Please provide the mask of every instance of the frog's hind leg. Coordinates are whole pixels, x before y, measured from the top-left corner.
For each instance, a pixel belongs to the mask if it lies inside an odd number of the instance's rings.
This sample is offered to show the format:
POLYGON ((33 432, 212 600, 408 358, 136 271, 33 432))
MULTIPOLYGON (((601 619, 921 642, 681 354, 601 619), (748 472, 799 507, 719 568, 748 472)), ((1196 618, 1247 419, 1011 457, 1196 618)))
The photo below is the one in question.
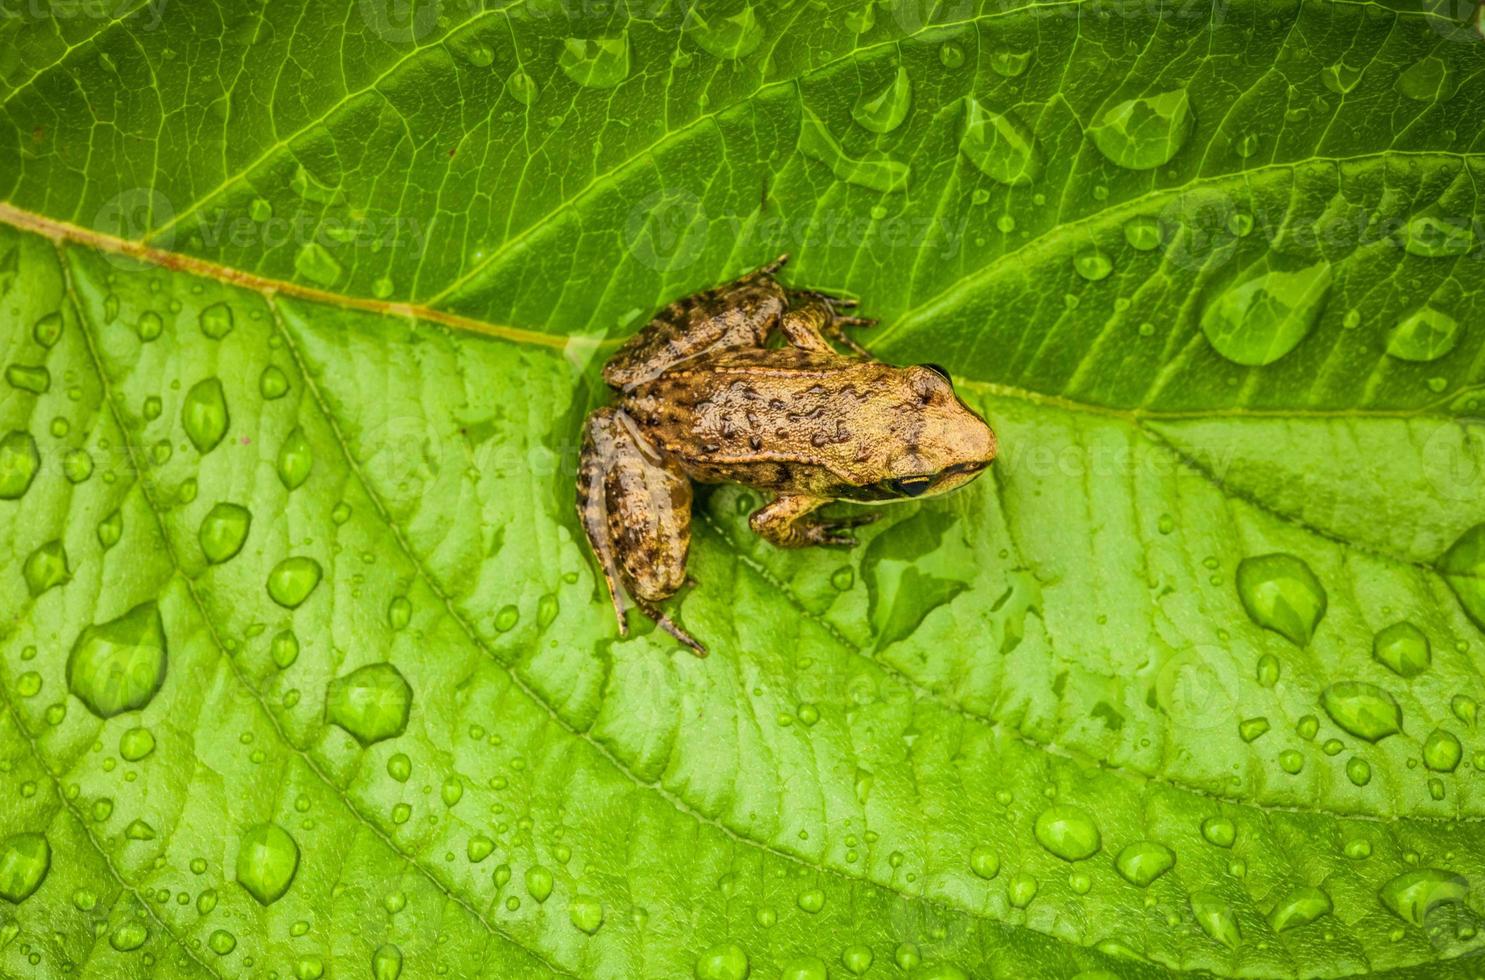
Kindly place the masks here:
POLYGON ((628 597, 658 625, 702 657, 706 649, 661 611, 657 604, 675 594, 686 582, 686 565, 690 534, 691 490, 690 479, 656 455, 621 409, 603 408, 592 413, 587 421, 579 480, 579 512, 592 548, 603 569, 622 634, 628 635, 624 621, 628 597))
POLYGON ((822 294, 804 291, 791 293, 791 297, 802 298, 803 302, 790 308, 780 319, 779 329, 790 345, 806 350, 835 353, 834 344, 839 344, 864 357, 870 354, 845 331, 846 326, 871 326, 877 322, 873 319, 839 315, 837 309, 844 302, 822 294))

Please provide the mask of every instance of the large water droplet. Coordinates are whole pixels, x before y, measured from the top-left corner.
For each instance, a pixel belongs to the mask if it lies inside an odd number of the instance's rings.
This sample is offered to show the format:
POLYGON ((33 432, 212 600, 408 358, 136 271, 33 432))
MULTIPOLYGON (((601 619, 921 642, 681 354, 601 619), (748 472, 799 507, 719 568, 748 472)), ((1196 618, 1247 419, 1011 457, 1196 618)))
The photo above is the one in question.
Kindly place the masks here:
POLYGON ((1481 630, 1485 630, 1485 523, 1467 530, 1441 559, 1438 564, 1439 570, 1452 589, 1467 614, 1481 630))
POLYGON ((1429 770, 1437 772, 1452 772, 1456 770, 1462 758, 1462 746, 1459 739, 1449 731, 1441 728, 1433 731, 1425 740, 1422 753, 1425 765, 1429 770))
POLYGON ((847 155, 838 141, 819 118, 808 109, 802 109, 797 146, 803 155, 826 165, 836 177, 849 183, 886 193, 906 190, 910 179, 910 167, 878 151, 869 151, 860 158, 854 158, 847 155))
POLYGON ((1235 823, 1229 818, 1221 816, 1213 816, 1203 820, 1200 826, 1200 830, 1204 839, 1215 846, 1230 848, 1235 844, 1237 830, 1235 823))
POLYGON ((406 728, 412 697, 412 690, 395 666, 387 663, 365 665, 349 674, 331 681, 326 692, 326 718, 349 733, 363 746, 401 735, 406 728))
POLYGON ((883 134, 893 131, 904 121, 911 107, 912 86, 905 69, 899 65, 891 82, 874 96, 863 95, 853 108, 852 115, 856 122, 871 132, 883 134))
POLYGON ((32 335, 34 340, 41 346, 49 349, 59 341, 63 331, 64 323, 60 313, 50 313, 39 318, 33 326, 32 335))
POLYGON ((791 959, 783 965, 780 975, 780 980, 828 980, 828 966, 817 957, 807 956, 791 959))
POLYGON ((697 960, 695 966, 695 975, 698 980, 746 980, 750 972, 749 960, 744 950, 736 944, 729 943, 713 947, 702 954, 697 960))
POLYGON ((292 836, 277 824, 269 822, 254 826, 244 833, 239 843, 235 867, 236 880, 262 905, 267 906, 279 899, 289 888, 296 873, 299 859, 299 850, 292 836))
POLYGON ((1434 361, 1450 353, 1457 344, 1461 332, 1459 323, 1451 316, 1430 306, 1426 306, 1412 313, 1394 327, 1388 337, 1387 354, 1399 359, 1412 362, 1423 363, 1434 361))
POLYGON ((312 558, 297 556, 282 560, 270 573, 267 582, 267 590, 273 601, 286 608, 295 609, 309 598, 321 580, 322 572, 319 563, 312 558))
POLYGON ((303 278, 319 286, 328 288, 335 286, 343 274, 343 267, 330 251, 318 241, 311 240, 301 245, 296 254, 294 262, 296 272, 303 278))
POLYGON ((96 530, 96 535, 101 547, 105 550, 112 548, 121 538, 123 528, 121 511, 115 510, 98 523, 96 530))
POLYGON ((1280 901, 1269 916, 1270 922, 1276 932, 1281 932, 1311 923, 1332 912, 1333 906, 1329 895, 1321 889, 1310 887, 1301 887, 1292 891, 1280 901))
POLYGON ((554 887, 554 877, 550 870, 540 865, 532 865, 526 872, 524 878, 526 889, 529 895, 539 903, 544 903, 551 894, 554 887))
POLYGON ((211 339, 218 340, 230 333, 234 327, 234 317, 231 307, 224 302, 219 302, 206 307, 199 314, 199 325, 204 335, 211 339))
POLYGON ((236 937, 231 933, 222 929, 216 929, 210 935, 207 942, 210 949, 219 956, 224 956, 230 953, 235 949, 237 942, 236 937))
POLYGON ((1108 254, 1097 248, 1090 248, 1078 252, 1074 258, 1074 269, 1083 278, 1090 281, 1099 281, 1107 277, 1113 270, 1113 262, 1108 254))
POLYGON ((529 106, 535 103, 539 96, 539 87, 535 80, 526 72, 518 69, 509 75, 506 82, 507 92, 518 101, 525 105, 529 106))
POLYGON ((71 577, 66 551, 60 539, 40 545, 23 563, 23 577, 32 598, 37 597, 52 588, 66 583, 71 577))
POLYGON ((1228 903, 1216 894, 1204 891, 1197 891, 1190 894, 1190 905, 1200 927, 1212 938, 1230 949, 1236 949, 1241 942, 1241 931, 1237 920, 1228 903))
POLYGON ((220 443, 226 432, 229 424, 229 415, 221 382, 215 377, 205 379, 195 384, 187 394, 182 407, 182 424, 188 437, 199 453, 206 455, 220 443))
POLYGON ((13 904, 17 904, 29 898, 42 884, 50 870, 51 850, 47 838, 40 833, 16 833, 6 838, 0 845, 0 897, 13 904))
POLYGON ((302 428, 296 426, 285 439, 280 448, 277 460, 277 471, 280 479, 285 488, 291 491, 303 484, 310 474, 313 464, 313 453, 308 440, 302 428))
POLYGON ((1001 48, 992 52, 988 61, 993 71, 1005 78, 1015 78, 1024 73, 1030 60, 1030 51, 1023 51, 1001 48))
POLYGON ((1401 709, 1392 695, 1377 686, 1362 681, 1343 681, 1330 686, 1322 693, 1321 704, 1334 723, 1348 733, 1373 743, 1402 730, 1401 709))
POLYGON ((1456 218, 1428 213, 1423 213, 1410 218, 1402 233, 1402 244, 1409 254, 1427 258, 1457 257, 1467 254, 1474 246, 1474 232, 1471 225, 1456 218))
POLYGON ((1343 61, 1339 61, 1321 71, 1322 84, 1333 93, 1344 95, 1349 93, 1361 79, 1364 69, 1351 67, 1343 61))
POLYGON ((98 717, 106 718, 145 706, 163 684, 167 663, 166 634, 155 602, 146 602, 133 608, 115 620, 86 627, 77 638, 66 663, 69 689, 98 717))
POLYGON ((119 744, 119 755, 127 761, 136 762, 145 758, 153 752, 157 741, 149 729, 140 727, 135 727, 125 731, 120 737, 119 744))
POLYGON ((402 970, 403 956, 399 947, 394 944, 388 943, 377 947, 372 956, 372 970, 373 980, 398 980, 402 970))
POLYGON ((1043 165, 1042 153, 1036 138, 1026 126, 1013 116, 997 113, 984 108, 973 97, 964 99, 964 117, 958 149, 985 175, 1003 184, 1014 186, 1031 183, 1040 175, 1043 165))
POLYGON ((727 60, 738 60, 752 53, 764 39, 764 28, 753 8, 750 4, 737 13, 728 15, 715 14, 707 20, 697 8, 691 7, 683 29, 701 48, 715 57, 727 60))
POLYGON ((7 381, 12 387, 39 395, 46 393, 49 389, 51 380, 49 371, 43 366, 36 366, 13 364, 7 367, 5 374, 7 381))
POLYGON ((1128 845, 1120 851, 1115 860, 1116 871, 1126 880, 1139 887, 1147 887, 1174 866, 1177 857, 1169 847, 1154 841, 1138 841, 1128 845))
POLYGON ((862 944, 853 944, 843 949, 841 956, 842 965, 852 974, 858 976, 864 975, 870 968, 875 956, 870 947, 862 944))
POLYGON ((278 366, 269 364, 262 372, 259 381, 259 387, 260 395, 266 400, 275 400, 284 396, 289 389, 289 381, 284 372, 278 366))
POLYGON ((602 925, 604 918, 603 906, 597 898, 585 895, 577 895, 569 902, 568 911, 570 920, 575 927, 590 935, 595 934, 602 925))
POLYGON ((630 74, 630 48, 627 32, 616 37, 589 39, 570 37, 566 39, 558 63, 564 74, 578 84, 589 88, 611 88, 620 84, 630 74))
POLYGON ((229 560, 238 554, 243 546, 251 526, 251 513, 245 508, 229 502, 218 502, 203 520, 198 532, 198 539, 204 555, 209 563, 218 564, 229 560))
POLYGON ((109 934, 109 943, 117 952, 130 952, 139 948, 149 939, 149 930, 143 923, 133 919, 122 922, 109 934))
POLYGON ((1325 303, 1332 280, 1331 266, 1322 262, 1296 271, 1269 269, 1225 289, 1206 304, 1201 317, 1202 331, 1214 349, 1230 361, 1243 366, 1263 366, 1273 363, 1292 351, 1311 331, 1325 303))
POLYGON ((1431 645, 1426 635, 1410 622, 1397 622, 1378 632, 1374 638, 1373 651, 1374 659, 1383 664, 1401 677, 1412 678, 1427 669, 1431 662, 1431 645))
POLYGON ((1275 553, 1244 559, 1239 565, 1236 578, 1239 597, 1250 618, 1260 626, 1278 633, 1302 648, 1308 644, 1327 608, 1327 594, 1305 561, 1291 555, 1275 553))
POLYGON ((1451 903, 1465 903, 1469 896, 1469 884, 1467 878, 1453 872, 1434 868, 1422 868, 1403 873, 1387 882, 1380 891, 1379 897, 1384 906, 1404 920, 1420 927, 1425 926, 1431 914, 1441 905, 1451 903))
POLYGON ((30 433, 22 430, 12 430, 0 442, 0 499, 10 500, 19 499, 27 492, 40 466, 40 457, 34 440, 30 433))
POLYGON ((1188 138, 1193 122, 1189 96, 1184 88, 1148 96, 1144 96, 1118 103, 1105 111, 1088 131, 1098 149, 1115 164, 1129 169, 1144 170, 1161 166, 1173 158, 1188 138))
POLYGON ((976 847, 971 851, 970 860, 971 870, 979 877, 986 880, 993 879, 998 874, 1001 864, 999 856, 995 850, 987 846, 982 845, 976 847))
POLYGON ((1091 817, 1082 809, 1067 805, 1057 805, 1044 810, 1035 820, 1034 835, 1037 841, 1051 853, 1068 861, 1082 860, 1092 856, 1099 850, 1101 841, 1099 830, 1091 817))
POLYGON ((1453 94, 1455 87, 1449 65, 1438 55, 1429 55, 1402 72, 1394 83, 1396 90, 1408 98, 1422 102, 1432 102, 1447 99, 1453 94))

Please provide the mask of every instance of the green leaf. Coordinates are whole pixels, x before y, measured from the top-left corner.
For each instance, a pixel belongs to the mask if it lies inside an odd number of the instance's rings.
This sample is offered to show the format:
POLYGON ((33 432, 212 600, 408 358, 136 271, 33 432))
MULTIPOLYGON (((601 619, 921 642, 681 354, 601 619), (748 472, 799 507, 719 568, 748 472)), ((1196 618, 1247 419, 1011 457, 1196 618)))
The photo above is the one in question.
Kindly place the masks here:
POLYGON ((1485 746, 1479 729, 1485 537, 1485 240, 1485 43, 1449 6, 1247 0, 1224 5, 776 4, 394 4, 147 5, 0 20, 0 354, 0 611, 0 974, 19 976, 887 976, 1145 980, 1183 975, 1471 978, 1485 939, 1485 746), (777 551, 747 529, 757 491, 719 486, 698 498, 690 570, 699 584, 668 606, 713 652, 701 662, 643 623, 621 641, 573 512, 575 458, 604 357, 664 303, 787 253, 789 283, 854 295, 883 323, 862 338, 884 360, 942 363, 996 429, 1004 453, 989 473, 954 496, 887 507, 855 551, 777 551))

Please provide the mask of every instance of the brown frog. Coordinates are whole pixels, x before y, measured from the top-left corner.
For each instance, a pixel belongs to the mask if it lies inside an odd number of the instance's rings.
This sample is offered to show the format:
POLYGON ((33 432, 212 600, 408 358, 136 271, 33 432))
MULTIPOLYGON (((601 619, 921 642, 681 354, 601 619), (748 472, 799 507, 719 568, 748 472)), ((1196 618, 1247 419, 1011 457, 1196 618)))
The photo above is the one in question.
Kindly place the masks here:
POLYGON ((831 501, 878 503, 944 493, 972 480, 996 457, 997 441, 987 423, 956 396, 948 373, 935 365, 896 367, 874 360, 845 333, 844 327, 874 322, 838 313, 853 302, 814 291, 787 289, 775 280, 786 255, 734 282, 672 303, 620 348, 604 366, 603 379, 618 392, 617 404, 595 410, 586 418, 578 481, 578 514, 607 584, 622 635, 627 635, 626 614, 629 599, 661 627, 703 657, 706 650, 657 606, 685 585, 693 482, 741 484, 776 495, 749 518, 753 530, 777 546, 853 545, 849 528, 869 522, 873 515, 811 520, 809 514, 831 501), (765 346, 776 331, 786 345, 765 346), (855 356, 838 353, 835 344, 848 348, 855 356))

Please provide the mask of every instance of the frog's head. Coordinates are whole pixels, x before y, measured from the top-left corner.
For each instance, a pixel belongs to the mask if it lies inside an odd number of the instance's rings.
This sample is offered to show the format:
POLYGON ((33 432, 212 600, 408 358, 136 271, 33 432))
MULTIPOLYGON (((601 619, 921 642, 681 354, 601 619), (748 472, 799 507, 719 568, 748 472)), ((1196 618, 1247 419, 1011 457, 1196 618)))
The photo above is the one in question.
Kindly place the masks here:
POLYGON ((873 447, 872 462, 856 473, 860 483, 840 496, 865 502, 883 502, 941 494, 965 485, 990 465, 997 453, 997 439, 987 422, 956 395, 949 372, 936 364, 924 364, 892 369, 893 398, 887 409, 882 436, 873 447))

